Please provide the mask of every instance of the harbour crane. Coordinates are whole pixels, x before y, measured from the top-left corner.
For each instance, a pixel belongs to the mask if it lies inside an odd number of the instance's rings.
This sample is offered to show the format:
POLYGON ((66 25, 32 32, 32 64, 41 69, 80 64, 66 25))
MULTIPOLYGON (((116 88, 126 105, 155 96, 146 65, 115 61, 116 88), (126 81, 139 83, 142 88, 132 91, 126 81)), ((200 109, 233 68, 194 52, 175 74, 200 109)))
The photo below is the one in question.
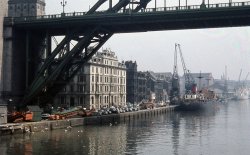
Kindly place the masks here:
POLYGON ((244 81, 246 81, 247 80, 250 73, 249 71, 247 75, 246 76, 246 77, 244 81))
POLYGON ((242 72, 242 70, 241 68, 238 80, 239 84, 240 82, 242 72))
POLYGON ((241 78, 242 70, 241 68, 240 73, 238 79, 237 88, 241 87, 240 80, 241 82, 241 78))
POLYGON ((179 45, 175 44, 174 62, 173 72, 171 85, 172 87, 170 93, 170 99, 171 103, 176 103, 174 102, 179 100, 180 92, 179 76, 178 74, 177 59, 177 46, 179 45))
POLYGON ((243 85, 244 86, 246 86, 248 77, 250 73, 249 71, 245 78, 243 85))
POLYGON ((189 94, 192 93, 196 93, 197 83, 196 85, 195 81, 190 72, 191 71, 187 69, 186 66, 182 52, 180 45, 180 44, 175 45, 178 47, 180 55, 182 65, 185 79, 185 93, 189 94))

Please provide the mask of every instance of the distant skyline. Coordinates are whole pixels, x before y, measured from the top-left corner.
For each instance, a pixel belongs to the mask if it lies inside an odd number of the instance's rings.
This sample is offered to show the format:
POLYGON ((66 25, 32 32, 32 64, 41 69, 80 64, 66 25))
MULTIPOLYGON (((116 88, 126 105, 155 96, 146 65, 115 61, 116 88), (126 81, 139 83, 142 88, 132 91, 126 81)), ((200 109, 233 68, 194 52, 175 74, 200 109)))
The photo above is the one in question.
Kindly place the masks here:
MULTIPOLYGON (((109 48, 116 53, 120 61, 124 60, 125 61, 130 60, 137 61, 138 66, 138 70, 144 71, 148 70, 156 72, 173 72, 173 67, 174 51, 175 43, 179 43, 181 46, 187 68, 193 73, 204 72, 211 72, 216 79, 218 79, 225 73, 225 66, 227 66, 229 79, 238 80, 241 68, 243 70, 241 80, 244 80, 248 72, 250 72, 250 27, 238 27, 236 28, 202 29, 190 30, 161 31, 140 33, 116 34, 109 39, 104 45, 103 48, 109 48)), ((65 12, 83 12, 88 10, 97 0, 67 0, 67 4, 65 7, 65 12)), ((61 0, 46 0, 46 14, 56 14, 62 12, 61 0)), ((230 0, 210 0, 210 4, 215 3, 226 3, 230 0)), ((199 1, 195 0, 188 0, 188 4, 192 5, 197 4, 201 4, 202 0, 199 1)), ((171 0, 171 4, 166 0, 168 6, 174 6, 178 5, 178 0, 171 0)), ((183 74, 180 59, 178 61, 179 75, 183 74)), ((157 0, 157 6, 162 6, 164 0, 157 0)), ((149 7, 154 5, 155 0, 151 0, 149 7)), ((186 0, 181 0, 181 5, 185 5, 186 0)), ((241 2, 245 0, 233 0, 233 2, 241 2)), ((103 6, 107 8, 108 3, 103 6)), ((117 0, 113 2, 115 4, 117 0)))

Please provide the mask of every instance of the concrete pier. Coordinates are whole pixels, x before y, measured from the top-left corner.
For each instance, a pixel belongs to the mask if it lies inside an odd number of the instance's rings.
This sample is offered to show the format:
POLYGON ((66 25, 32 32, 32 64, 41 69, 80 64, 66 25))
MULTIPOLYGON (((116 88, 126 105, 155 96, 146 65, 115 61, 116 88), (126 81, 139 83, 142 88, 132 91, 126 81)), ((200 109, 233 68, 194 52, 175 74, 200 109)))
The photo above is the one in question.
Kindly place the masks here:
POLYGON ((15 134, 34 132, 42 132, 59 129, 64 129, 78 126, 91 125, 98 125, 113 124, 131 122, 138 119, 147 118, 172 112, 175 110, 176 106, 167 106, 169 107, 154 108, 156 109, 148 110, 144 110, 129 112, 117 114, 112 114, 99 116, 95 116, 78 118, 73 118, 62 120, 49 121, 45 120, 37 122, 32 122, 16 123, 0 125, 0 136, 2 135, 15 134))

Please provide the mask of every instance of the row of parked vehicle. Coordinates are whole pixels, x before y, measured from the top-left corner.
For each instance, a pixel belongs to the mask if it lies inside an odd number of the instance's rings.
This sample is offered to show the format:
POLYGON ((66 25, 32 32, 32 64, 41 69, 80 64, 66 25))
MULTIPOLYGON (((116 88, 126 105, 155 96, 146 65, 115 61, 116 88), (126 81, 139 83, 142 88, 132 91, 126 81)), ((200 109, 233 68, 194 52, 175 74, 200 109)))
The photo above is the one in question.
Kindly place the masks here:
POLYGON ((166 104, 156 104, 152 102, 142 102, 139 104, 134 104, 128 103, 124 106, 113 106, 109 107, 105 106, 103 107, 99 110, 92 109, 88 110, 87 109, 80 106, 66 109, 60 108, 59 108, 55 111, 48 113, 43 113, 42 115, 42 119, 51 120, 65 119, 67 118, 76 117, 83 116, 81 117, 92 116, 98 116, 112 114, 117 114, 122 113, 135 111, 147 109, 152 109, 156 107, 159 107, 166 106, 166 104))
POLYGON ((112 106, 108 108, 109 107, 103 107, 99 110, 96 112, 95 112, 91 114, 95 116, 106 115, 114 113, 115 114, 128 112, 137 111, 139 110, 139 105, 134 105, 129 103, 123 107, 120 107, 112 106))

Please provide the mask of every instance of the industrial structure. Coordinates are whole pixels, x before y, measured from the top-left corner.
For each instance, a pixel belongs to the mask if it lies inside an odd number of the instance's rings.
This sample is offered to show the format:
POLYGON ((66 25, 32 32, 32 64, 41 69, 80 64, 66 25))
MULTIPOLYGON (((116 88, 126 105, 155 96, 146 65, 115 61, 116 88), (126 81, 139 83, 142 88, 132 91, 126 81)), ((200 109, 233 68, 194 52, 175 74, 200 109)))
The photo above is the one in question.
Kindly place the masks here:
POLYGON ((96 53, 79 71, 69 82, 58 94, 55 98, 53 102, 53 106, 59 107, 63 107, 82 106, 88 109, 99 109, 103 107, 122 106, 126 105, 126 67, 124 63, 118 61, 117 57, 114 52, 109 49, 106 49, 96 53))

